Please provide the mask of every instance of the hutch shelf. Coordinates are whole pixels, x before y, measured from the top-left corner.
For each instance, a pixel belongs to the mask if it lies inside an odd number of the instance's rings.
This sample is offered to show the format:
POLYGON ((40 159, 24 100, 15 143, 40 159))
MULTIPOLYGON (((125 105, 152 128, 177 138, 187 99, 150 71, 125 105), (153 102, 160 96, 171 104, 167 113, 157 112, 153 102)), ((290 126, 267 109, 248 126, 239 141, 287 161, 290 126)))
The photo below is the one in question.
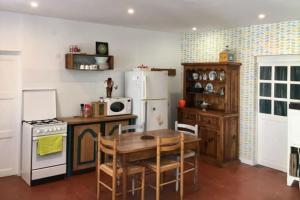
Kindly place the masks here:
POLYGON ((199 135, 202 139, 201 150, 201 156, 203 159, 221 166, 233 161, 237 161, 239 156, 239 111, 240 69, 240 63, 232 62, 213 62, 209 63, 183 63, 184 71, 183 92, 186 103, 186 108, 178 108, 178 121, 182 123, 193 125, 198 124, 199 128, 199 135), (200 107, 203 102, 209 103, 205 111, 200 107))

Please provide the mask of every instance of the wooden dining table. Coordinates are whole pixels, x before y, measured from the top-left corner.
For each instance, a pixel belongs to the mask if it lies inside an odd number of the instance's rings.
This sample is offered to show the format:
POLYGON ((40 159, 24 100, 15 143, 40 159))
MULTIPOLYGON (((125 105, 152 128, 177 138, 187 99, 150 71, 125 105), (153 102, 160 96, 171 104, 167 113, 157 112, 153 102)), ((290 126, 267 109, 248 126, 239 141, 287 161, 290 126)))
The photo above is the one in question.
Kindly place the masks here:
MULTIPOLYGON (((122 188, 123 200, 127 200, 127 174, 128 176, 127 168, 129 162, 152 158, 156 156, 156 140, 157 136, 162 137, 172 137, 181 133, 179 132, 168 129, 159 130, 142 132, 131 132, 121 135, 116 136, 118 141, 117 153, 121 158, 121 165, 123 169, 122 180, 122 188), (149 135, 154 136, 154 139, 140 139, 144 135, 149 135)), ((196 150, 196 160, 199 156, 199 143, 201 139, 195 136, 184 134, 184 150, 196 150)), ((195 166, 196 170, 196 176, 198 175, 197 172, 198 166, 195 166)), ((197 189, 197 180, 195 186, 197 189)))

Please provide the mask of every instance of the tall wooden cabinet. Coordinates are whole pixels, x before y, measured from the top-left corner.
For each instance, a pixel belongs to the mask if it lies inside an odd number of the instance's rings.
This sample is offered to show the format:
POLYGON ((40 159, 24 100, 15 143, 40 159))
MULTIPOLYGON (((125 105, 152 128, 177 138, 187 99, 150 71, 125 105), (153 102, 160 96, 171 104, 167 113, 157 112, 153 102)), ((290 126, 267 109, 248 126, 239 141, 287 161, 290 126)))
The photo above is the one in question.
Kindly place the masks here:
POLYGON ((184 69, 183 94, 187 103, 185 108, 178 108, 178 121, 184 123, 193 125, 198 124, 199 128, 199 135, 202 139, 201 144, 201 157, 204 159, 219 165, 223 165, 231 161, 238 160, 239 154, 239 100, 240 78, 239 74, 241 64, 233 62, 226 62, 222 63, 183 63, 184 69), (205 111, 201 106, 203 102, 209 103, 205 111))

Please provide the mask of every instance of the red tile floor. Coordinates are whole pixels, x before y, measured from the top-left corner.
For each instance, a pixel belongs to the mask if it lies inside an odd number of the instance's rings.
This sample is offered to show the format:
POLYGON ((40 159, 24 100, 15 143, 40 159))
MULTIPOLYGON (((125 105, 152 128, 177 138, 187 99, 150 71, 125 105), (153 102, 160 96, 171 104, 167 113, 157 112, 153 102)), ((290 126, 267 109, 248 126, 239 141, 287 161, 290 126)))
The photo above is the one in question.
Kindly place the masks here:
MULTIPOLYGON (((189 200, 274 200, 300 200, 300 193, 297 183, 292 187, 286 187, 286 175, 281 172, 267 168, 261 167, 253 167, 241 164, 237 164, 224 168, 220 168, 201 162, 200 161, 199 178, 200 183, 198 191, 194 191, 192 183, 192 174, 185 176, 185 190, 184 199, 189 200)), ((24 183, 20 177, 15 176, 0 178, 0 200, 96 200, 95 172, 91 172, 85 174, 73 176, 62 180, 36 186, 29 187, 24 183)), ((161 199, 166 199, 173 200, 178 199, 178 194, 174 192, 174 184, 163 188, 161 199)), ((148 187, 146 191, 146 200, 155 199, 155 192, 148 187)), ((110 199, 110 192, 102 188, 102 200, 110 199)), ((131 200, 133 198, 129 196, 131 200)))

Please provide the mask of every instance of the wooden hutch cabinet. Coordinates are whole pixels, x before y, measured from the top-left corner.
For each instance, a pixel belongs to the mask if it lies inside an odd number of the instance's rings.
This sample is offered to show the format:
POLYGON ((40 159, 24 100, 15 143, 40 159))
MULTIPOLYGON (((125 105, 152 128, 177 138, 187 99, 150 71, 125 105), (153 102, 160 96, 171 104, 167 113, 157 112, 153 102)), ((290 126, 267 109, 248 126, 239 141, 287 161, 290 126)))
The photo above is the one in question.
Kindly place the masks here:
POLYGON ((214 63, 183 63, 184 69, 183 94, 186 101, 186 108, 178 108, 178 121, 182 123, 193 125, 198 124, 199 128, 199 135, 202 139, 201 144, 201 157, 205 160, 212 162, 221 166, 231 161, 238 160, 239 156, 239 100, 240 78, 239 74, 241 64, 233 62, 224 62, 220 63, 216 62, 214 63), (203 102, 208 103, 208 107, 203 109, 203 102))

